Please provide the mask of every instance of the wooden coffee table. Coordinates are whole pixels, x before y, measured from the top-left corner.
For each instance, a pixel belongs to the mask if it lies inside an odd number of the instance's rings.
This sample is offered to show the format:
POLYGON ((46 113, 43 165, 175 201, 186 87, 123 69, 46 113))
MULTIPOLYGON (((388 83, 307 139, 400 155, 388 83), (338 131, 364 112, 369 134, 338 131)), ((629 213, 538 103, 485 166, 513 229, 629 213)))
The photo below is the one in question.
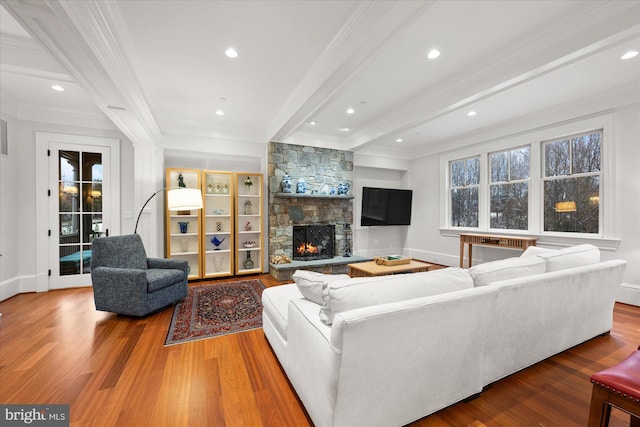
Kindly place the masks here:
POLYGON ((390 266, 386 265, 379 265, 374 261, 364 262, 360 263, 348 264, 349 270, 349 275, 352 277, 368 277, 408 273, 422 272, 437 268, 435 265, 420 261, 415 260, 411 260, 410 263, 390 266))

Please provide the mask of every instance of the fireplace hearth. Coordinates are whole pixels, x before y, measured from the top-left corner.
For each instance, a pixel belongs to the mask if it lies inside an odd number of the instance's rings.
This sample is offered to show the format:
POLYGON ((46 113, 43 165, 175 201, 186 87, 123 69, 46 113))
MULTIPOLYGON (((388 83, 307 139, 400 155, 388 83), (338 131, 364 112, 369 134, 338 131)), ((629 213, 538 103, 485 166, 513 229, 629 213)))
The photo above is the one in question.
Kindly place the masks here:
POLYGON ((312 260, 329 259, 334 257, 335 237, 335 225, 327 224, 312 224, 310 225, 303 225, 293 226, 293 259, 303 261, 312 260))

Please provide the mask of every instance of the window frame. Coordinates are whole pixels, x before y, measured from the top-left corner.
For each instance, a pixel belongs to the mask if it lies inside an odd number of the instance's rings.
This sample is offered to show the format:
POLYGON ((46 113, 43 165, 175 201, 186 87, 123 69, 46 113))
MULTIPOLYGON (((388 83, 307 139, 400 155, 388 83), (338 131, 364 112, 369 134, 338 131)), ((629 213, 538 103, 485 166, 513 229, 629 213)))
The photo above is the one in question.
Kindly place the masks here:
POLYGON ((552 246, 565 246, 574 244, 591 243, 603 249, 615 250, 619 243, 618 213, 615 208, 618 196, 616 180, 623 178, 616 175, 615 160, 615 136, 613 132, 613 113, 607 112, 601 115, 578 119, 559 124, 538 127, 527 131, 515 132, 510 135, 473 144, 467 147, 446 152, 440 155, 440 174, 444 185, 440 185, 440 235, 457 237, 461 233, 471 232, 494 234, 524 235, 538 237, 540 243, 552 246), (551 141, 592 132, 602 130, 601 154, 599 234, 544 231, 543 178, 543 142, 551 141), (490 183, 489 154, 502 151, 507 151, 530 145, 529 206, 529 230, 494 229, 489 227, 489 194, 490 183), (477 227, 455 227, 450 225, 449 184, 449 162, 480 155, 479 219, 477 227))

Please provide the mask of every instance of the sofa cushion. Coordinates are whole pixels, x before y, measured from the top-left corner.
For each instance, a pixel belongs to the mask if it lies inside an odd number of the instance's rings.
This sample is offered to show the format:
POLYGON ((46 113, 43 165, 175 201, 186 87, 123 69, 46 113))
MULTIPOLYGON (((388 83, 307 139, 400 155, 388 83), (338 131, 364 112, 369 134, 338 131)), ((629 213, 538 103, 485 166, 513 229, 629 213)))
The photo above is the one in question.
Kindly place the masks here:
POLYGON ((535 256, 545 254, 551 254, 555 252, 557 252, 557 250, 539 247, 537 246, 530 246, 519 256, 523 258, 535 256))
POLYGON ((447 268, 436 271, 375 277, 357 278, 336 281, 326 284, 323 289, 323 304, 320 310, 320 319, 327 324, 331 324, 336 313, 347 311, 352 309, 422 297, 444 293, 473 287, 473 282, 467 270, 456 268, 447 268))
POLYGON ((600 251, 596 246, 589 244, 584 244, 565 248, 548 253, 537 255, 541 258, 546 261, 546 271, 548 272, 557 271, 569 268, 582 266, 599 263, 600 261, 600 251))
POLYGON ((344 280, 350 277, 346 274, 325 274, 317 272, 305 270, 296 270, 292 277, 302 295, 306 298, 320 305, 323 304, 322 290, 325 283, 329 283, 338 280, 344 280))
POLYGON ((546 269, 546 261, 536 256, 530 256, 528 257, 517 257, 484 263, 470 268, 469 272, 474 282, 474 286, 482 286, 497 281, 510 279, 544 273, 546 269))

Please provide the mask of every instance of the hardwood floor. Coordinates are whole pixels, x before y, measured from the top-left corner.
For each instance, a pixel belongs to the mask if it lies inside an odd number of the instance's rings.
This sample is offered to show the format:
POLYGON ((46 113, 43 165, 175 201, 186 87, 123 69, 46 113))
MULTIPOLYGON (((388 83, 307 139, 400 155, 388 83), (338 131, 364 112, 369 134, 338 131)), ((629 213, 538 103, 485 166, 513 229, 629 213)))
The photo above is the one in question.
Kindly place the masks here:
MULTIPOLYGON (((311 423, 271 350, 261 329, 210 339, 163 347, 173 309, 168 309, 143 319, 128 318, 95 311, 91 287, 18 295, 0 303, 0 403, 41 404, 70 404, 71 426, 307 426, 311 423)), ((495 383, 474 400, 459 403, 415 422, 411 426, 586 426, 591 390, 590 375, 623 359, 640 344, 640 308, 616 303, 614 314, 614 327, 610 335, 598 337, 495 383)), ((611 426, 628 426, 629 417, 614 410, 611 426)), ((267 287, 279 284, 267 275, 258 276, 267 287)))

